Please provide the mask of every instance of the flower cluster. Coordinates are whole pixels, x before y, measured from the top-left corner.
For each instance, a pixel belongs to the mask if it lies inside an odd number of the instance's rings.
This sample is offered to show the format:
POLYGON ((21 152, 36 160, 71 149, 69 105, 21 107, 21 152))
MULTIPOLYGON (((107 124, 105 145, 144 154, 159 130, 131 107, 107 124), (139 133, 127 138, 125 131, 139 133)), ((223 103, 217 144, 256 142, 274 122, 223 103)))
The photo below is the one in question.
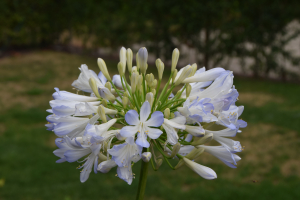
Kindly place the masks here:
POLYGON ((206 71, 204 67, 197 70, 196 64, 186 66, 177 71, 176 67, 179 57, 178 49, 173 50, 170 76, 164 87, 161 87, 164 68, 164 63, 159 59, 155 60, 158 73, 158 80, 152 73, 146 74, 148 53, 146 48, 140 48, 136 55, 136 66, 133 66, 133 50, 122 47, 120 51, 120 61, 117 66, 119 74, 110 77, 105 63, 100 57, 97 62, 101 72, 97 74, 85 65, 81 65, 79 78, 71 84, 78 90, 77 94, 61 91, 57 88, 50 103, 51 109, 47 110, 50 114, 47 118, 48 122, 47 126, 48 130, 52 130, 58 137, 55 142, 58 148, 53 153, 60 158, 57 163, 66 162, 80 162, 80 181, 85 182, 88 178, 91 171, 106 173, 116 166, 118 177, 131 184, 134 177, 132 170, 132 165, 142 159, 142 162, 150 162, 154 170, 158 169, 164 160, 173 170, 185 165, 206 179, 214 179, 218 176, 212 169, 194 162, 205 152, 215 156, 230 167, 235 168, 237 163, 241 158, 234 153, 242 151, 241 143, 227 137, 234 137, 240 128, 246 127, 247 123, 238 118, 242 114, 244 107, 235 105, 238 96, 238 92, 233 85, 233 75, 231 71, 227 71, 221 68, 216 68, 206 71), (215 146, 206 145, 213 139, 221 145, 215 146), (168 159, 177 159, 178 163, 174 167, 168 159), (182 88, 175 92, 181 83, 182 88))

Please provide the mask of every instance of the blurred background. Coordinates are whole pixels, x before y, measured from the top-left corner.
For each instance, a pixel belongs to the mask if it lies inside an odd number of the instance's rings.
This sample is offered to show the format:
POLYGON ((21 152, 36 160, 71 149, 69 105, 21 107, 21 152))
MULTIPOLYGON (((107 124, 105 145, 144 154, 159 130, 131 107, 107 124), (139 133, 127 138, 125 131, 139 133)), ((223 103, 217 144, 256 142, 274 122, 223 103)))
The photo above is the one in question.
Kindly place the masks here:
MULTIPOLYGON (((111 74, 117 73, 116 67, 120 47, 130 48, 135 52, 144 45, 149 51, 149 70, 155 71, 154 60, 159 57, 166 64, 165 75, 169 74, 170 60, 173 48, 178 48, 181 52, 179 67, 195 63, 206 68, 221 67, 233 71, 235 76, 235 85, 240 94, 237 105, 245 105, 245 110, 241 118, 249 123, 235 139, 240 141, 246 150, 239 154, 242 158, 237 169, 231 169, 212 156, 205 154, 200 162, 216 171, 218 179, 212 181, 204 180, 186 167, 173 171, 164 163, 156 173, 150 168, 145 199, 233 199, 300 199, 300 87, 299 83, 300 69, 300 5, 299 1, 259 0, 204 1, 196 0, 148 1, 118 0, 113 1, 89 0, 62 0, 58 1, 48 0, 0 0, 0 174, 0 200, 18 199, 60 199, 64 200, 89 199, 134 199, 137 190, 138 178, 130 186, 115 176, 115 168, 109 174, 92 174, 87 182, 83 184, 79 181, 78 163, 68 163, 56 164, 57 157, 53 156, 55 134, 45 129, 47 110, 54 87, 73 92, 71 84, 79 75, 78 67, 82 64, 86 64, 97 73, 99 72, 96 61, 97 57, 104 57, 111 74)), ((139 163, 133 167, 137 178, 139 175, 139 163)))

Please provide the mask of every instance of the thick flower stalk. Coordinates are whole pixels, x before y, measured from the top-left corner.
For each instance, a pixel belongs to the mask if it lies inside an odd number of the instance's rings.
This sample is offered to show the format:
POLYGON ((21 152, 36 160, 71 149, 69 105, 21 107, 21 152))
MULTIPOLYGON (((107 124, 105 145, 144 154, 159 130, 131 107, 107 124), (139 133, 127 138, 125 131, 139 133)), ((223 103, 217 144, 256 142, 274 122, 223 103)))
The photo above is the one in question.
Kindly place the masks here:
MULTIPOLYGON (((60 158, 57 162, 80 162, 80 181, 85 182, 88 178, 91 171, 105 173, 116 167, 118 177, 131 184, 135 177, 131 167, 138 161, 143 162, 141 176, 146 178, 147 172, 147 163, 150 162, 154 170, 158 170, 164 160, 173 170, 185 165, 205 179, 214 179, 218 176, 212 169, 195 162, 196 157, 200 163, 204 151, 216 157, 234 169, 241 158, 235 154, 243 150, 240 143, 229 138, 240 132, 240 128, 246 127, 247 123, 239 118, 243 111, 244 107, 234 105, 238 97, 238 93, 233 84, 233 75, 231 71, 227 71, 221 68, 216 68, 206 71, 204 67, 197 70, 197 64, 185 66, 178 71, 176 68, 179 57, 178 49, 173 50, 171 72, 166 84, 161 86, 164 68, 164 63, 159 59, 155 60, 158 71, 157 79, 151 74, 147 74, 147 63, 148 53, 146 48, 141 48, 136 55, 136 65, 133 64, 133 52, 123 47, 120 51, 120 61, 117 67, 119 73, 111 78, 104 61, 100 57, 97 62, 101 72, 97 75, 85 65, 81 65, 78 79, 71 84, 79 91, 75 94, 65 91, 60 91, 57 87, 50 104, 51 108, 47 111, 51 113, 47 118, 48 122, 47 127, 57 135, 56 144, 59 148, 53 153, 60 158), (211 140, 217 141, 221 146, 207 146, 211 140), (173 167, 169 160, 178 159, 177 165, 173 167), (181 84, 181 89, 174 90, 181 84)), ((145 183, 145 179, 141 177, 140 188, 138 199, 142 198, 145 183)))

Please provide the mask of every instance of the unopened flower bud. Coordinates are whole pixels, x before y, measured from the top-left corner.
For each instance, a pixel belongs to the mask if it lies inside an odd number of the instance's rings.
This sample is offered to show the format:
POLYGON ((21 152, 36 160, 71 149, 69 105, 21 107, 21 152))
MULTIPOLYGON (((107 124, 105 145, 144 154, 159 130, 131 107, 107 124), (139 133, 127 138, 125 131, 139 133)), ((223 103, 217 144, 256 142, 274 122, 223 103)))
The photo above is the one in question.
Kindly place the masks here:
POLYGON ((102 98, 101 104, 105 107, 107 107, 107 100, 103 99, 102 98))
POLYGON ((190 84, 187 84, 186 87, 186 97, 190 97, 189 96, 191 92, 192 88, 190 84))
POLYGON ((149 103, 152 108, 152 106, 154 100, 154 96, 152 92, 150 92, 146 94, 146 99, 149 103))
POLYGON ((98 108, 97 112, 100 117, 100 119, 101 119, 103 123, 107 122, 106 115, 105 114, 105 110, 103 106, 101 104, 98 108))
POLYGON ((128 103, 128 97, 126 97, 124 96, 122 100, 123 107, 126 108, 126 107, 128 103))
POLYGON ((99 88, 98 90, 101 97, 105 99, 110 101, 114 101, 115 100, 115 96, 110 92, 108 88, 104 87, 105 88, 99 88))
POLYGON ((111 91, 112 86, 110 82, 106 82, 105 85, 106 88, 110 91, 111 91))
POLYGON ((137 84, 139 88, 142 87, 143 80, 143 76, 141 75, 138 76, 138 80, 137 84))
POLYGON ((137 72, 138 71, 136 66, 135 66, 133 67, 132 68, 132 73, 135 72, 137 72))
POLYGON ((118 70, 119 73, 121 77, 124 75, 126 65, 125 67, 125 63, 121 62, 119 62, 117 66, 118 70))
POLYGON ((92 76, 89 80, 89 84, 92 90, 96 97, 101 98, 101 97, 98 91, 98 87, 96 82, 94 78, 92 76))
POLYGON ((183 158, 183 160, 186 166, 187 166, 199 175, 206 179, 210 180, 213 179, 217 178, 216 172, 212 170, 212 169, 205 166, 199 164, 190 160, 191 159, 183 158))
POLYGON ((193 160, 197 158, 204 152, 204 148, 194 148, 192 151, 185 156, 187 159, 193 160))
POLYGON ((192 135, 196 137, 200 137, 204 136, 205 132, 205 131, 202 127, 198 126, 192 126, 186 125, 186 129, 185 130, 192 135))
POLYGON ((192 71, 192 67, 191 66, 188 66, 184 67, 184 68, 181 73, 177 79, 176 81, 175 79, 175 85, 180 85, 178 84, 182 83, 182 81, 189 77, 189 76, 192 71))
POLYGON ((175 69, 178 62, 179 56, 179 51, 176 47, 173 51, 172 56, 172 66, 171 71, 173 72, 175 69))
POLYGON ((160 158, 156 160, 156 169, 158 169, 162 164, 163 160, 164 159, 160 158))
POLYGON ((173 113, 170 114, 170 119, 171 119, 175 118, 175 114, 173 113))
POLYGON ((151 91, 155 97, 156 94, 156 89, 153 88, 151 91))
POLYGON ((141 70, 140 69, 140 63, 139 58, 139 54, 138 53, 140 52, 137 52, 136 55, 136 63, 137 71, 141 70))
POLYGON ((159 59, 156 60, 156 65, 157 67, 159 80, 161 80, 163 75, 164 67, 164 63, 159 59))
POLYGON ((138 81, 139 75, 137 72, 133 72, 131 76, 131 87, 132 93, 134 93, 136 89, 138 81))
POLYGON ((168 108, 167 107, 164 111, 164 117, 167 119, 169 119, 170 115, 170 109, 168 108))
POLYGON ((105 140, 103 143, 103 151, 106 152, 107 152, 108 146, 108 144, 105 140))
POLYGON ((150 87, 154 89, 155 87, 156 89, 157 83, 157 79, 154 79, 150 87))
POLYGON ((193 142, 192 141, 191 145, 196 146, 196 145, 200 145, 210 142, 213 138, 213 133, 206 133, 204 137, 203 135, 203 137, 198 139, 199 138, 195 138, 193 142))
POLYGON ((138 60, 139 60, 138 62, 140 66, 140 69, 141 73, 145 74, 147 69, 147 65, 148 53, 146 48, 144 47, 142 48, 140 48, 138 52, 138 60))
POLYGON ((128 97, 129 96, 128 91, 125 91, 123 94, 124 97, 128 97))
POLYGON ((145 162, 149 162, 151 158, 152 155, 151 152, 146 152, 142 153, 142 157, 141 155, 143 161, 145 162))
POLYGON ((123 73, 125 73, 126 63, 126 59, 127 61, 126 56, 126 50, 123 46, 120 50, 120 61, 123 65, 124 66, 123 73))
POLYGON ((172 79, 172 83, 174 83, 178 72, 176 68, 173 72, 172 79))
POLYGON ((110 80, 111 82, 111 78, 109 74, 105 63, 103 59, 99 58, 98 57, 97 63, 100 69, 100 70, 109 82, 110 80))
POLYGON ((176 156, 176 155, 179 151, 181 147, 180 143, 176 143, 173 147, 173 148, 172 152, 170 156, 172 158, 176 156))
POLYGON ((129 47, 126 52, 127 62, 127 67, 129 72, 131 73, 132 71, 132 65, 133 53, 131 49, 129 47))
POLYGON ((190 77, 194 75, 195 75, 195 74, 197 70, 197 65, 195 62, 192 66, 192 71, 190 75, 188 76, 190 77))
POLYGON ((112 115, 114 115, 118 113, 118 111, 113 109, 111 109, 104 107, 105 114, 112 115))
POLYGON ((107 160, 107 156, 106 156, 100 152, 98 154, 98 161, 103 162, 101 161, 106 161, 107 160))
POLYGON ((154 79, 154 75, 151 73, 152 74, 147 74, 145 77, 145 79, 147 83, 148 86, 152 86, 150 85, 152 84, 154 79))

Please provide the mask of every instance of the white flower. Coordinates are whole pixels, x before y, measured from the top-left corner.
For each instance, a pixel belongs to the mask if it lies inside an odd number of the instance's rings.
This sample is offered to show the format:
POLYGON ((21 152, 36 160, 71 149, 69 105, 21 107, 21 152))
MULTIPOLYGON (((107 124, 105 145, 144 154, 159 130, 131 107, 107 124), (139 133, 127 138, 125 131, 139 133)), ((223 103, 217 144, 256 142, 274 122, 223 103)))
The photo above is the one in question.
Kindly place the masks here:
POLYGON ((199 175, 204 178, 209 180, 217 178, 217 176, 215 172, 210 168, 207 167, 194 162, 184 157, 183 156, 183 160, 188 167, 194 171, 199 175))
POLYGON ((77 80, 75 80, 72 84, 72 86, 76 88, 85 92, 93 93, 91 92, 93 92, 91 88, 89 83, 89 79, 93 77, 95 79, 97 86, 101 88, 105 86, 104 85, 106 81, 107 80, 103 78, 102 73, 98 75, 100 76, 98 77, 97 75, 94 71, 88 69, 87 65, 83 64, 85 65, 81 65, 81 66, 79 69, 81 72, 77 80), (103 80, 100 80, 100 78, 99 77, 102 77, 101 78, 103 80), (102 81, 105 81, 104 84, 102 81))
POLYGON ((88 124, 95 124, 95 122, 99 119, 99 115, 97 114, 91 118, 71 117, 73 116, 62 117, 58 117, 54 115, 48 115, 47 120, 51 123, 53 123, 53 130, 56 135, 61 137, 66 136, 70 136, 68 137, 72 138, 83 135, 85 128, 88 124))
POLYGON ((131 166, 131 162, 137 162, 141 157, 142 147, 134 143, 134 141, 133 137, 129 137, 126 139, 126 143, 121 144, 117 145, 114 145, 113 148, 108 150, 108 154, 112 155, 112 158, 118 166, 117 173, 118 171, 118 176, 125 181, 130 185, 132 181, 133 176, 131 166))
POLYGON ((200 148, 204 148, 205 152, 209 153, 218 158, 228 166, 232 168, 236 168, 237 163, 235 163, 241 159, 239 156, 238 156, 232 153, 226 148, 222 146, 213 146, 199 145, 196 147, 200 148))
POLYGON ((217 117, 212 114, 211 113, 211 112, 214 108, 213 104, 209 103, 210 99, 207 98, 201 99, 199 102, 197 98, 193 101, 191 103, 189 98, 187 98, 183 105, 183 107, 179 107, 178 110, 179 111, 181 115, 185 116, 187 120, 187 124, 191 124, 198 123, 199 127, 200 126, 200 122, 207 122, 205 123, 211 122, 218 121, 217 117))
POLYGON ((143 103, 143 104, 140 111, 140 120, 139 118, 139 114, 134 110, 130 110, 126 113, 125 118, 126 122, 132 126, 126 126, 121 129, 120 134, 124 137, 132 137, 138 132, 136 143, 141 146, 144 147, 148 148, 150 145, 148 141, 147 142, 147 137, 151 138, 152 139, 156 139, 162 134, 161 130, 155 128, 151 128, 151 126, 154 127, 158 127, 162 125, 164 121, 163 113, 159 111, 154 112, 149 120, 147 120, 150 114, 151 110, 150 103, 147 101, 143 103))
POLYGON ((185 128, 186 118, 183 116, 179 116, 169 120, 165 118, 164 121, 162 125, 165 130, 167 134, 167 142, 173 145, 175 145, 178 141, 178 137, 177 130, 175 129, 180 129, 184 130, 185 128))

